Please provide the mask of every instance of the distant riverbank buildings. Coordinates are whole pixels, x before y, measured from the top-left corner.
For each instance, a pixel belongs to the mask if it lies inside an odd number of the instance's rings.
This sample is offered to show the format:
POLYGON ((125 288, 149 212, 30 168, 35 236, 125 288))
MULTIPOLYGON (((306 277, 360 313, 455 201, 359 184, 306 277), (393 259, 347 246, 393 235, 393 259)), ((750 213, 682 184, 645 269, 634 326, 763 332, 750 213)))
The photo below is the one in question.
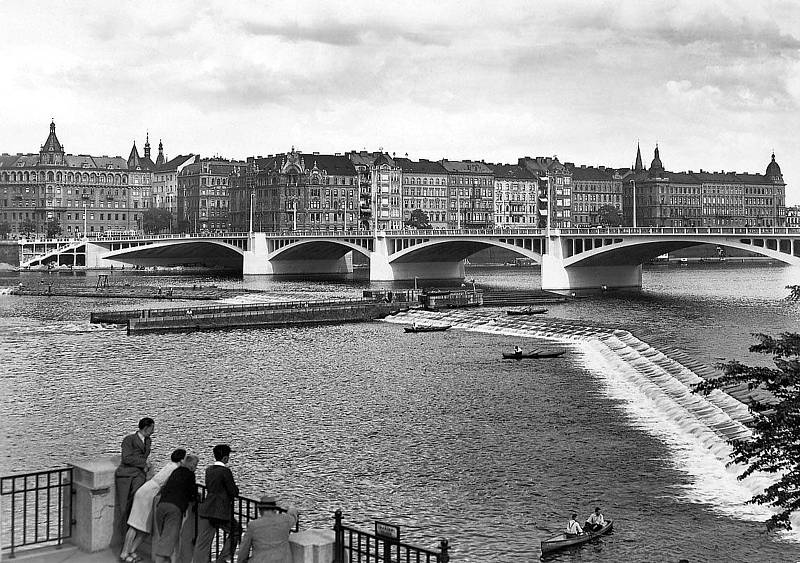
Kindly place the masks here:
POLYGON ((0 157, 0 222, 11 237, 26 234, 45 235, 49 224, 57 225, 62 236, 78 236, 84 232, 95 233, 111 231, 135 231, 141 228, 142 214, 150 203, 153 163, 149 157, 149 142, 145 144, 145 155, 141 158, 134 142, 128 161, 121 157, 75 155, 67 153, 57 137, 55 123, 51 122, 48 137, 38 153, 10 155, 4 152, 0 157))
POLYGON ((649 171, 643 165, 639 148, 633 170, 623 175, 623 209, 626 225, 661 227, 773 227, 786 225, 785 190, 786 185, 773 153, 764 175, 730 171, 711 172, 705 170, 682 172, 667 172, 661 160, 659 148, 656 147, 649 171))
POLYGON ((291 151, 266 157, 252 156, 243 161, 186 154, 167 160, 160 140, 156 161, 152 160, 148 135, 141 156, 134 141, 128 158, 67 154, 58 139, 54 121, 39 153, 0 155, 0 236, 44 235, 50 230, 65 236, 142 231, 143 214, 150 208, 166 209, 174 219, 168 228, 174 232, 249 231, 280 232, 299 230, 340 231, 407 228, 412 215, 426 216, 431 229, 583 228, 603 225, 606 205, 620 210, 623 225, 645 227, 771 227, 797 223, 797 212, 785 210, 785 183, 774 153, 763 174, 743 172, 668 172, 663 165, 657 146, 650 167, 644 167, 639 147, 632 168, 591 167, 562 162, 556 157, 520 157, 516 164, 493 164, 478 160, 413 160, 379 151, 353 151, 331 155, 291 151))

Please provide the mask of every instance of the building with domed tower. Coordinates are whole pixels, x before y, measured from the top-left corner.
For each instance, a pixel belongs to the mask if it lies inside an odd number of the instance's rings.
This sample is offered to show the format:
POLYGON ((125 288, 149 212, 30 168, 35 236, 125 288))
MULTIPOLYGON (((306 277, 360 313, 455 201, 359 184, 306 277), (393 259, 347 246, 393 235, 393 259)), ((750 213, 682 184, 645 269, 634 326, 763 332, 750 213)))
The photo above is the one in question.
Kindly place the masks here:
POLYGON ((678 172, 666 171, 657 145, 649 169, 644 167, 638 149, 636 163, 631 171, 623 176, 623 209, 626 225, 641 227, 780 227, 786 226, 785 190, 786 186, 779 166, 773 153, 764 175, 749 172, 693 170, 678 172))
POLYGON ((150 197, 149 142, 145 146, 145 158, 139 157, 135 144, 127 161, 119 156, 74 155, 67 152, 56 135, 56 125, 52 120, 48 136, 38 153, 0 154, 0 223, 8 223, 11 237, 46 235, 48 223, 59 226, 61 236, 74 236, 111 231, 131 231, 140 229, 142 214, 150 197))

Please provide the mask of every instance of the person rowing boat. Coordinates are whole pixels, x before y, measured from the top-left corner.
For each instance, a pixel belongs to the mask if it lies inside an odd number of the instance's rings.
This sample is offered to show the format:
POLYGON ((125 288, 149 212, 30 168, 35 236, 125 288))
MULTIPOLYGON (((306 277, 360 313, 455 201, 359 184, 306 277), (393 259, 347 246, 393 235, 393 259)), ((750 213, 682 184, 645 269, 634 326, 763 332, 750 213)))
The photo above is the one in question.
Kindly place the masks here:
POLYGON ((606 522, 602 513, 600 507, 595 507, 595 510, 587 519, 584 526, 584 530, 589 533, 597 531, 601 529, 605 526, 606 522))
POLYGON ((577 521, 577 513, 572 513, 571 518, 566 527, 565 532, 568 537, 574 537, 585 533, 577 521))

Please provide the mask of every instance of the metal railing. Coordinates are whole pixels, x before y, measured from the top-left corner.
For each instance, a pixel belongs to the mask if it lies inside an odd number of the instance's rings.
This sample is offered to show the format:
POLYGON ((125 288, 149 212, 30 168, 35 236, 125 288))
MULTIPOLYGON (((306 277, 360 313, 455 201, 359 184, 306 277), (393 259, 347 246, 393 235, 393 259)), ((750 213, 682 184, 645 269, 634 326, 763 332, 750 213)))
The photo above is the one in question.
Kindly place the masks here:
POLYGON ((63 468, 32 473, 0 477, 0 520, 3 524, 2 529, 2 550, 10 550, 9 557, 13 559, 18 548, 41 544, 61 546, 66 539, 71 537, 73 521, 73 468, 63 468))
MULTIPOLYGON (((800 228, 792 227, 637 227, 622 226, 618 227, 584 227, 550 228, 549 235, 595 235, 599 234, 640 235, 702 234, 709 235, 800 235, 800 228)), ((512 228, 503 226, 483 229, 418 229, 380 230, 376 232, 381 236, 402 237, 469 236, 546 236, 549 231, 545 228, 512 228)), ((102 233, 88 233, 86 238, 99 242, 145 240, 202 239, 247 238, 252 234, 247 232, 218 232, 205 233, 106 235, 102 233)), ((299 229, 264 232, 267 237, 371 238, 377 233, 373 230, 362 230, 299 229)), ((17 239, 20 244, 27 244, 51 242, 83 242, 84 237, 62 237, 50 239, 43 237, 21 237, 17 239)))
POLYGON ((449 563, 449 541, 443 538, 440 542, 440 551, 433 550, 405 543, 386 537, 381 537, 373 533, 362 531, 342 524, 342 510, 337 510, 334 515, 335 520, 334 529, 335 534, 334 555, 333 563, 359 563, 363 561, 367 563, 380 563, 449 563))
MULTIPOLYGON (((231 552, 235 554, 238 545, 241 541, 241 536, 251 520, 256 519, 259 515, 257 500, 242 496, 234 497, 232 512, 232 517, 240 526, 239 533, 234 533, 231 543, 231 552)), ((219 560, 225 542, 228 536, 227 531, 219 530, 212 543, 212 560, 219 560)), ((207 492, 206 486, 202 484, 197 484, 198 494, 198 498, 201 503, 205 499, 207 492)), ((198 512, 196 508, 193 512, 195 521, 195 530, 198 530, 198 512)), ((293 532, 299 532, 299 516, 293 532)), ((282 512, 286 512, 283 508, 278 510, 282 512)), ((233 557, 230 557, 230 561, 233 561, 233 557)))

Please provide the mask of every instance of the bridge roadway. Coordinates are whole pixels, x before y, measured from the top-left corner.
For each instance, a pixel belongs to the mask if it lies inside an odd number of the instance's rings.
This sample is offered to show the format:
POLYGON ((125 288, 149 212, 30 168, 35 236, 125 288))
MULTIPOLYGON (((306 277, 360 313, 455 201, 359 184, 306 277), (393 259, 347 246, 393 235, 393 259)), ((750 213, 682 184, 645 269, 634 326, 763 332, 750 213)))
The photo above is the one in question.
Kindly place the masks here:
POLYGON ((642 264, 661 254, 704 243, 745 250, 800 267, 800 229, 778 228, 623 228, 568 229, 422 230, 381 231, 312 231, 123 236, 52 240, 21 240, 21 266, 26 267, 55 263, 98 268, 120 267, 125 264, 143 266, 201 265, 239 270, 246 274, 292 275, 350 273, 353 269, 353 253, 362 254, 369 263, 371 281, 385 281, 418 279, 464 279, 464 260, 479 251, 491 247, 503 248, 542 265, 542 289, 562 291, 608 288, 640 288, 642 264))

